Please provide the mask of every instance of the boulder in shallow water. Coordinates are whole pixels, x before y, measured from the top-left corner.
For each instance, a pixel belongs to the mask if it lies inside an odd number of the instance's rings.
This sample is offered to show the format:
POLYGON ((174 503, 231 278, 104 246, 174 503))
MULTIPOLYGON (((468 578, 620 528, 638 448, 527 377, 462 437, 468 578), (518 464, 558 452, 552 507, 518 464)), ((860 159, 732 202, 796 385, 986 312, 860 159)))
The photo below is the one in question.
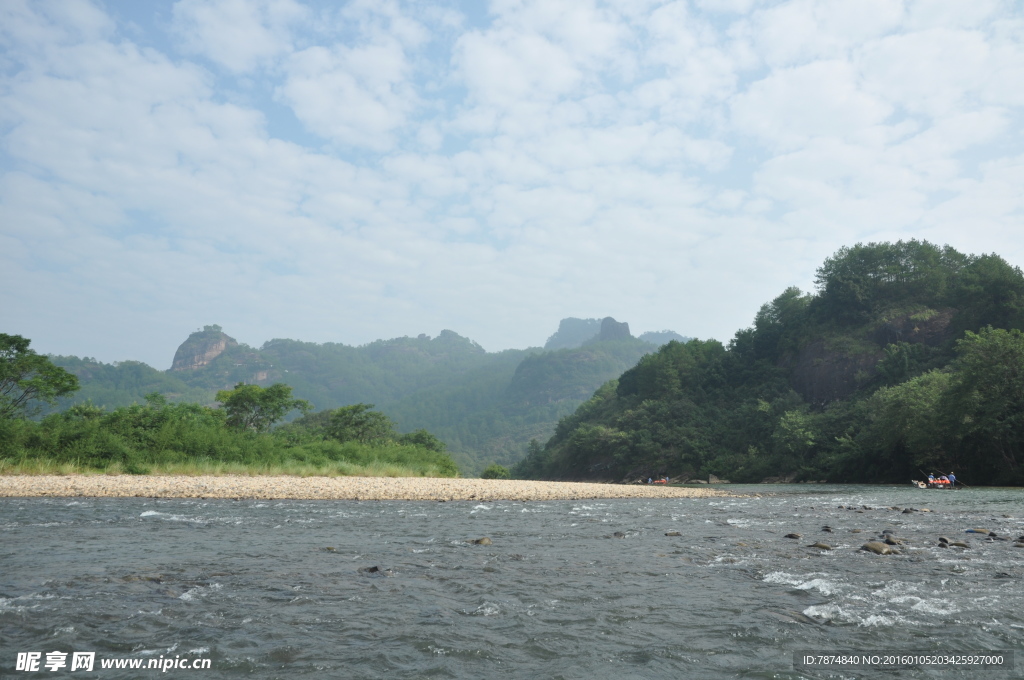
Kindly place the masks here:
POLYGON ((471 544, 482 545, 492 545, 491 539, 487 537, 483 537, 469 541, 471 544))
POLYGON ((822 549, 825 550, 834 550, 830 545, 820 542, 816 542, 806 547, 822 549))
POLYGON ((954 541, 949 543, 950 546, 953 547, 970 548, 970 545, 968 543, 961 541, 954 541))
POLYGON ((880 555, 885 555, 894 554, 894 552, 890 546, 878 541, 874 541, 863 544, 860 550, 871 552, 880 555))
POLYGON ((965 533, 976 533, 980 534, 989 535, 992 533, 988 529, 980 528, 973 528, 965 531, 965 533))
POLYGON ((784 536, 785 538, 792 539, 799 539, 803 536, 802 535, 798 533, 789 533, 784 536))
POLYGON ((665 536, 669 536, 676 537, 681 536, 681 533, 678 531, 670 531, 665 533, 665 536))
POLYGON ((393 571, 389 569, 383 569, 378 566, 373 566, 369 567, 364 567, 359 569, 358 571, 361 575, 371 577, 390 577, 394 575, 393 571))

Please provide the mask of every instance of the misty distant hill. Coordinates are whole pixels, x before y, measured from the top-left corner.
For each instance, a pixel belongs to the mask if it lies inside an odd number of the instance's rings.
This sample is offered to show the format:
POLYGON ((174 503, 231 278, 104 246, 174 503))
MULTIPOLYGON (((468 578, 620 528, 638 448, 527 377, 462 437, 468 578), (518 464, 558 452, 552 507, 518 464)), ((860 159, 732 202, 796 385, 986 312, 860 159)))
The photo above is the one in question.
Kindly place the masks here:
POLYGON ((672 341, 686 343, 695 338, 683 336, 671 330, 663 330, 661 331, 648 331, 638 336, 640 340, 659 347, 672 341))
MULTIPOLYGON (((295 396, 311 401, 318 411, 360 402, 371 403, 395 420, 401 432, 425 428, 445 441, 465 474, 475 474, 492 460, 509 466, 522 458, 529 440, 547 441, 561 416, 569 415, 603 383, 617 376, 658 347, 664 333, 632 337, 628 324, 609 319, 564 319, 548 344, 553 347, 488 352, 471 340, 447 329, 434 338, 427 335, 380 340, 361 346, 273 338, 257 349, 238 342, 215 324, 190 334, 177 350, 170 371, 159 371, 139 362, 101 363, 89 358, 53 357, 54 362, 81 377, 82 390, 61 407, 86 400, 110 408, 142 401, 145 394, 158 391, 171 399, 213 404, 215 391, 243 382, 265 385, 281 382, 292 385, 295 396)), ((668 330, 672 340, 682 337, 668 330)))
MULTIPOLYGON (((614 320, 609 317, 603 320, 594 318, 584 319, 570 317, 562 320, 557 331, 545 343, 544 349, 551 350, 582 347, 585 343, 598 337, 602 332, 602 324, 614 320)), ((692 339, 681 335, 671 330, 646 332, 637 337, 642 341, 657 347, 672 341, 687 342, 692 339)))

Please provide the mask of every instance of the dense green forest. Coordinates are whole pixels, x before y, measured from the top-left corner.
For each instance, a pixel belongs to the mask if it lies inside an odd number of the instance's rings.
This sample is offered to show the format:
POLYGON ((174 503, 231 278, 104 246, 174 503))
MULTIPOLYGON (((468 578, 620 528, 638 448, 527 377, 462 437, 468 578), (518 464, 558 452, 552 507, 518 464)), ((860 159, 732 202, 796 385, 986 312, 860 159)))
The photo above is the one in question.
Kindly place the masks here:
POLYGON ((841 249, 818 269, 814 294, 790 288, 760 309, 752 327, 740 330, 727 345, 713 340, 669 343, 602 387, 572 414, 562 419, 547 445, 531 444, 529 455, 513 469, 515 475, 528 478, 627 479, 657 475, 706 479, 711 474, 737 482, 783 479, 905 483, 925 472, 954 472, 968 484, 1024 484, 1024 274, 996 255, 965 255, 951 248, 913 240, 894 243, 873 243, 841 249))
POLYGON ((284 427, 272 427, 293 410, 308 414, 312 406, 305 400, 292 397, 292 388, 282 383, 264 387, 242 383, 216 393, 217 408, 186 402, 169 403, 158 391, 146 394, 143 402, 108 410, 87 402, 33 420, 41 403, 51 403, 78 390, 79 378, 31 350, 27 339, 0 333, 0 473, 51 473, 94 472, 144 474, 152 472, 188 474, 214 473, 332 475, 458 476, 459 471, 440 440, 424 430, 399 435, 390 419, 366 403, 307 415, 284 427))
POLYGON ((43 413, 63 412, 77 404, 90 403, 111 409, 143 402, 146 395, 157 391, 172 403, 189 402, 212 405, 216 391, 243 382, 264 385, 283 382, 321 411, 359 403, 374 403, 391 417, 400 431, 428 430, 443 440, 464 474, 478 474, 489 462, 510 465, 522 458, 531 439, 547 440, 561 417, 571 414, 596 388, 636 363, 641 356, 656 349, 654 342, 683 338, 671 331, 643 334, 639 340, 631 335, 627 324, 610 319, 565 319, 547 344, 552 348, 488 352, 472 341, 446 329, 436 337, 422 336, 381 340, 358 347, 335 343, 321 344, 274 338, 256 349, 237 342, 213 324, 191 334, 176 351, 171 370, 159 371, 139 362, 102 363, 86 358, 52 356, 53 362, 79 377, 81 390, 62 399, 43 413))

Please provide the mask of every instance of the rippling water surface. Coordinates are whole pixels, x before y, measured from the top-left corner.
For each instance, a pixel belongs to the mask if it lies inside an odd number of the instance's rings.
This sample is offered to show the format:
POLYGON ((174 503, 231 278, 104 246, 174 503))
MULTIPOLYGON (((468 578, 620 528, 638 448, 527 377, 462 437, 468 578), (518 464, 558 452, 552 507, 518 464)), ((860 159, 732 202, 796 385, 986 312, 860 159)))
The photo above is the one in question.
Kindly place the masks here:
MULTIPOLYGON (((953 492, 881 487, 803 486, 729 488, 736 493, 773 495, 710 499, 526 502, 268 501, 116 499, 0 499, 0 677, 33 677, 14 670, 17 651, 95 651, 98 657, 210 657, 213 670, 169 672, 202 677, 317 678, 700 678, 1021 677, 1021 671, 804 671, 793 668, 793 652, 1024 650, 1024 548, 964 531, 981 527, 1012 538, 1024 534, 1024 507, 1021 489, 970 489, 953 492), (905 554, 880 557, 857 549, 887 528, 906 541, 905 554), (969 549, 936 547, 939 535, 970 543, 969 549), (902 513, 892 507, 930 508, 933 512, 902 513), (817 540, 832 545, 832 551, 806 547, 817 540), (492 539, 489 546, 468 543, 482 536, 492 539)), ((39 677, 157 677, 158 671, 39 672, 39 677)))

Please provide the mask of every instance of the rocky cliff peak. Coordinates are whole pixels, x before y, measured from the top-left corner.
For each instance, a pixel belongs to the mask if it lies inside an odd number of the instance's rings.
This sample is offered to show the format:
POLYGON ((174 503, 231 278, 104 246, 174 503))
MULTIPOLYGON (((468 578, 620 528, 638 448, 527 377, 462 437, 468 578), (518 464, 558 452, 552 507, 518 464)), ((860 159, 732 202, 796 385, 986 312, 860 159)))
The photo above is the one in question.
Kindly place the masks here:
POLYGON ((594 338, 600 331, 600 320, 595 318, 582 319, 571 317, 560 320, 558 331, 549 337, 543 348, 553 350, 580 347, 583 343, 594 338))
POLYGON ((632 338, 627 322, 617 322, 613 317, 605 317, 601 322, 601 328, 595 339, 597 341, 607 341, 628 340, 632 338))
POLYGON ((171 371, 177 371, 194 370, 206 365, 230 347, 238 346, 238 342, 223 332, 219 325, 207 325, 201 330, 191 333, 187 340, 178 347, 173 360, 171 371))

